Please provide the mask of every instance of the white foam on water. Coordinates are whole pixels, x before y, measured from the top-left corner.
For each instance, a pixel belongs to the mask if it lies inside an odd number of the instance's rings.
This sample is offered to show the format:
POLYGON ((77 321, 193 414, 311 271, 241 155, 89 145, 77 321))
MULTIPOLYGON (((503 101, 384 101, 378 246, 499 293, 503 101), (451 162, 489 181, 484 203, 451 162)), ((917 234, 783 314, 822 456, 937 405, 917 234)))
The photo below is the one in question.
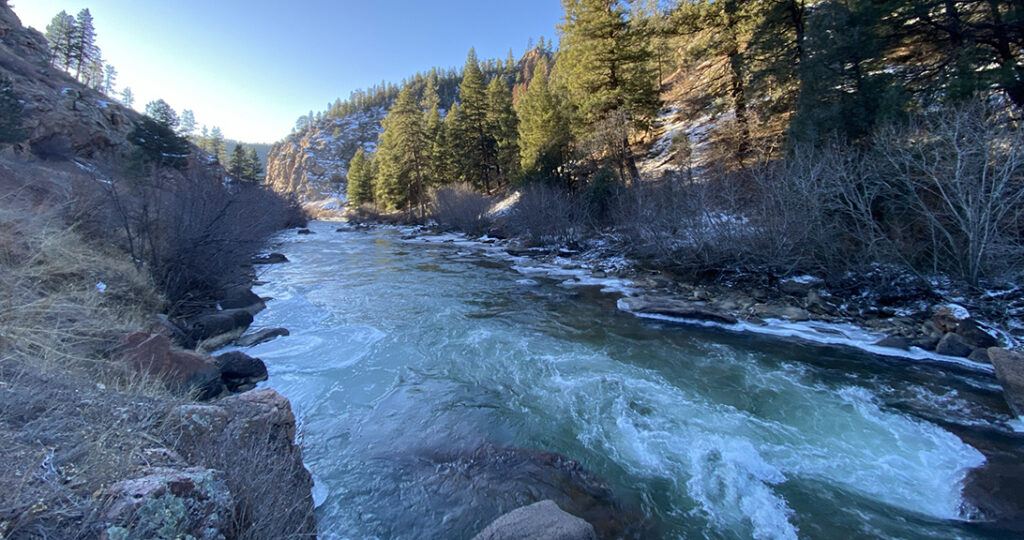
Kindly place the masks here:
POLYGON ((580 441, 598 453, 608 456, 636 477, 667 480, 689 504, 680 501, 676 511, 684 515, 696 511, 715 528, 726 532, 746 529, 753 538, 798 538, 799 532, 792 520, 793 511, 776 486, 792 481, 813 481, 860 493, 869 498, 933 518, 948 520, 962 519, 962 485, 968 471, 985 463, 982 454, 953 435, 932 423, 880 408, 873 393, 861 387, 828 388, 805 381, 805 370, 746 366, 745 380, 751 393, 771 396, 755 414, 708 400, 704 396, 666 381, 658 373, 591 356, 574 358, 546 359, 543 380, 519 372, 527 399, 572 418, 580 441))

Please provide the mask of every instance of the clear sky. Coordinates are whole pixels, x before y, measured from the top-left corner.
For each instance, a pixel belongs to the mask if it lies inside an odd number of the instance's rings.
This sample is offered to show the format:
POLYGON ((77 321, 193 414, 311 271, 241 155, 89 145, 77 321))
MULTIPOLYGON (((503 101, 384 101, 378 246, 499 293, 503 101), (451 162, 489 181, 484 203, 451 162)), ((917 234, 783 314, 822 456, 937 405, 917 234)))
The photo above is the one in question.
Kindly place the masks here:
POLYGON ((274 142, 287 134, 300 114, 324 109, 328 102, 383 80, 397 82, 410 74, 436 66, 461 66, 470 47, 476 47, 480 58, 505 57, 510 48, 520 55, 531 37, 553 38, 562 13, 558 0, 200 0, 10 0, 12 7, 26 25, 42 30, 60 9, 73 14, 88 7, 95 18, 99 44, 107 60, 119 70, 118 87, 132 87, 138 109, 151 100, 162 97, 178 110, 193 109, 200 125, 219 125, 228 137, 250 142, 274 142))

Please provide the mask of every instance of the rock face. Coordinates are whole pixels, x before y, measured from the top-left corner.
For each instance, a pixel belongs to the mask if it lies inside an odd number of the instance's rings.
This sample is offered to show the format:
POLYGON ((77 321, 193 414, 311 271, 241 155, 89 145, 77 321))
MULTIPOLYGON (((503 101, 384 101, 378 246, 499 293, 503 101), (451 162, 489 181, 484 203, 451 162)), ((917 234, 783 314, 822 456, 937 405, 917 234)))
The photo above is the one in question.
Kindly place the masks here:
POLYGON ((301 200, 310 201, 335 196, 344 197, 348 163, 359 147, 373 151, 381 128, 380 124, 386 113, 385 109, 377 108, 336 119, 328 119, 292 135, 272 148, 267 159, 267 181, 277 192, 298 196, 301 200))
POLYGON ((988 350, 988 355, 995 369, 997 377, 1003 388, 1005 399, 1015 414, 1019 416, 1024 416, 1024 355, 1013 351, 993 347, 988 350))
POLYGON ((563 511, 552 500, 545 500, 512 511, 498 518, 472 540, 597 540, 597 536, 592 526, 585 521, 563 511))
POLYGON ((187 534, 199 540, 221 540, 230 534, 231 518, 234 512, 234 501, 221 472, 194 467, 185 469, 155 468, 147 470, 145 476, 119 482, 110 487, 104 494, 109 501, 105 515, 106 520, 120 524, 106 528, 103 535, 106 539, 135 538, 158 538, 162 531, 172 530, 177 534, 187 534))
POLYGON ((218 368, 209 357, 193 352, 174 348, 166 335, 140 332, 128 335, 122 342, 121 357, 132 370, 153 376, 164 382, 171 390, 183 393, 194 393, 199 400, 211 399, 221 394, 225 388, 218 368))
POLYGON ((5 3, 0 6, 0 55, 2 70, 12 81, 15 93, 25 104, 23 117, 28 136, 24 142, 15 145, 15 152, 30 152, 42 158, 73 155, 86 158, 98 158, 123 152, 128 149, 127 135, 133 128, 138 114, 123 107, 109 98, 78 83, 64 73, 49 66, 48 46, 44 36, 35 30, 24 28, 15 13, 5 3))

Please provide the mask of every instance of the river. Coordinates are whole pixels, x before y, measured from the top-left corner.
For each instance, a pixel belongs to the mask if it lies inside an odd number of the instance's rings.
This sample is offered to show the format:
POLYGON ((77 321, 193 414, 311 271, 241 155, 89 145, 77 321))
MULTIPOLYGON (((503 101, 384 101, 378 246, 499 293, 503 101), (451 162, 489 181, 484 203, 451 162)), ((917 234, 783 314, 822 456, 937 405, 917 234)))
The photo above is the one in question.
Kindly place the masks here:
POLYGON ((256 327, 287 327, 292 335, 246 350, 269 364, 270 384, 291 399, 301 426, 306 463, 315 478, 320 530, 323 538, 470 538, 498 515, 528 501, 535 491, 509 464, 476 466, 473 457, 507 448, 558 452, 603 480, 624 512, 643 519, 646 536, 673 538, 839 538, 853 536, 910 538, 989 537, 1000 533, 965 521, 970 512, 960 494, 966 475, 987 459, 963 434, 1008 432, 1006 408, 991 374, 903 359, 883 359, 854 351, 638 318, 616 309, 617 296, 594 287, 565 286, 564 279, 522 274, 493 253, 454 244, 409 242, 395 229, 334 232, 337 224, 313 223, 314 235, 284 234, 276 248, 292 261, 263 270, 258 294, 274 298, 256 320, 256 327))

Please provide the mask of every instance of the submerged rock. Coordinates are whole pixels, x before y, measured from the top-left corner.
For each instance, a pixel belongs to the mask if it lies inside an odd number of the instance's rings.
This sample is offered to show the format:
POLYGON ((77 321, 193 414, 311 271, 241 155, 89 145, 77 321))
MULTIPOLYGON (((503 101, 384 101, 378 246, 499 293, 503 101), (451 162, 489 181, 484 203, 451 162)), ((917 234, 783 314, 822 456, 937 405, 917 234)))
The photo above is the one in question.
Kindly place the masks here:
POLYGON ((307 228, 300 228, 302 229, 298 229, 297 234, 302 235, 310 235, 315 234, 314 232, 307 228))
POLYGON ((1005 399, 1015 414, 1019 416, 1024 416, 1024 355, 1014 351, 994 347, 987 350, 988 354, 995 369, 997 377, 1003 389, 1005 399))
POLYGON ((875 343, 878 346, 904 350, 908 350, 913 346, 914 346, 911 340, 902 336, 889 336, 875 343))
POLYGON ((519 508, 501 516, 473 538, 473 540, 598 540, 593 526, 581 519, 563 511, 557 504, 550 500, 546 500, 519 508))
POLYGON ((605 482, 585 469, 580 463, 560 454, 519 448, 502 448, 491 445, 484 445, 474 450, 420 454, 402 459, 398 466, 415 475, 408 480, 421 486, 425 494, 433 501, 429 504, 459 509, 452 514, 453 522, 476 523, 477 530, 482 530, 493 520, 514 509, 548 499, 565 511, 588 522, 600 538, 639 538, 658 537, 646 529, 647 525, 639 511, 621 505, 605 482))

